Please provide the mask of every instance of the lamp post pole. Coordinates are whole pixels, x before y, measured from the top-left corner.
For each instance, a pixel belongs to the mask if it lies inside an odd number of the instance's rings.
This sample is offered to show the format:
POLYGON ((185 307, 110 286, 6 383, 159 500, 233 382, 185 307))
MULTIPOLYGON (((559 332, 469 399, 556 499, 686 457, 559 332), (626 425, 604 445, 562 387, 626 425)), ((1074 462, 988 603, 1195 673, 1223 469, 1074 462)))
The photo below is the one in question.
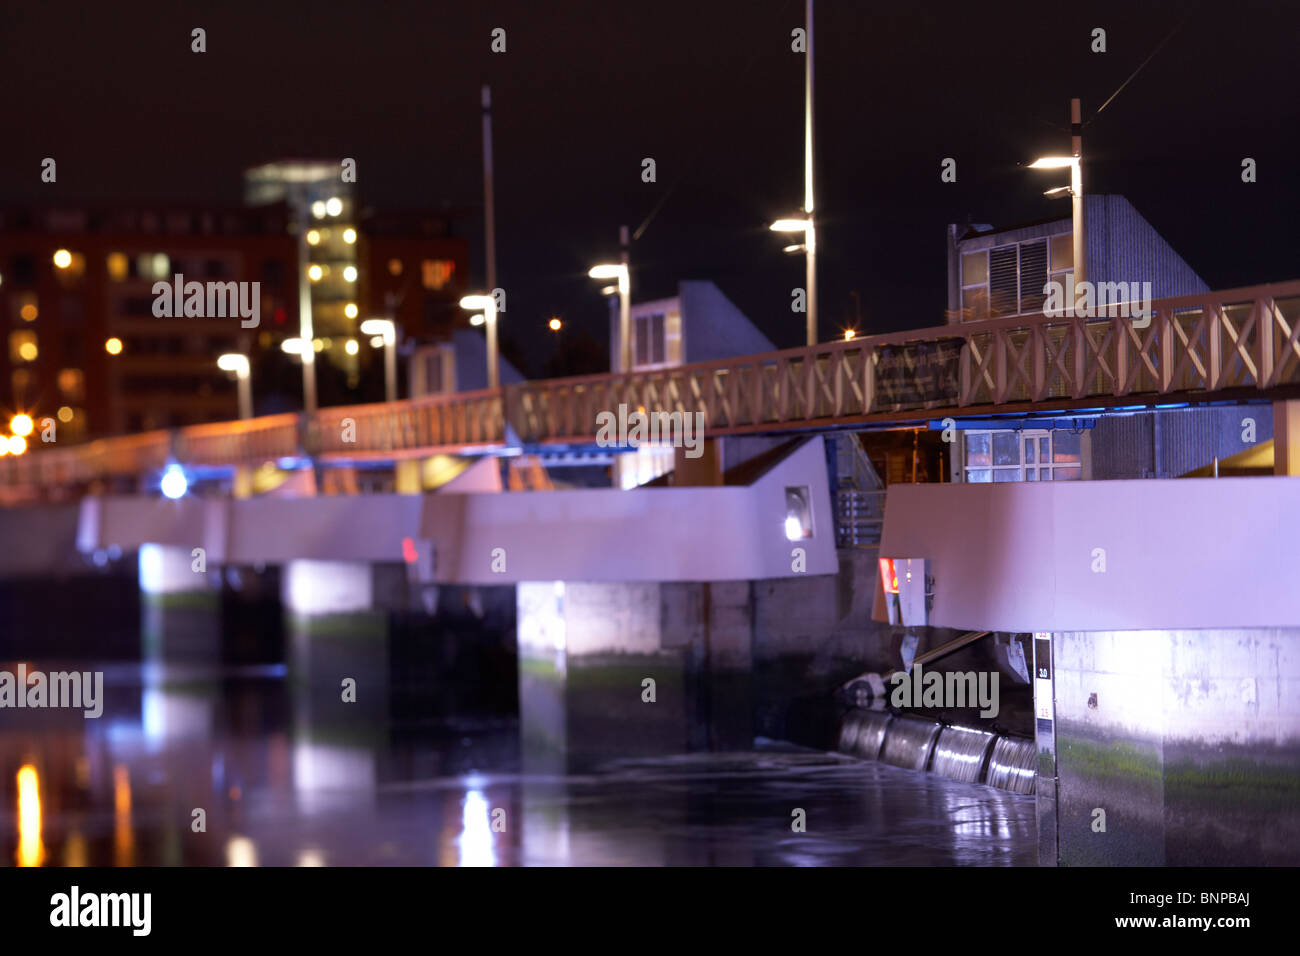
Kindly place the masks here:
POLYGON ((1071 167, 1072 215, 1074 274, 1076 287, 1087 279, 1086 268, 1086 253, 1084 199, 1082 175, 1082 141, 1081 104, 1079 98, 1072 98, 1071 103, 1072 155, 1074 160, 1071 167))
POLYGON ((805 236, 806 270, 807 345, 812 346, 818 342, 816 274, 816 237, 814 220, 814 81, 813 10, 813 0, 806 0, 805 117, 805 195, 804 210, 807 220, 805 236))
POLYGON ((621 259, 622 270, 618 280, 618 287, 620 298, 620 334, 621 372, 630 373, 633 362, 630 323, 630 283, 629 260, 629 235, 627 226, 620 226, 621 259))
MULTIPOLYGON (((482 88, 482 119, 484 184, 487 296, 492 297, 497 284, 495 249, 492 130, 490 87, 485 84, 482 88)), ((489 389, 498 388, 498 349, 495 300, 493 306, 484 310, 486 335, 489 389)))
POLYGON ((301 354, 303 369, 303 387, 304 409, 307 413, 314 413, 317 408, 317 396, 313 341, 313 329, 310 279, 307 272, 309 265, 310 247, 307 240, 307 229, 299 227, 299 314, 300 320, 299 339, 306 344, 301 354))

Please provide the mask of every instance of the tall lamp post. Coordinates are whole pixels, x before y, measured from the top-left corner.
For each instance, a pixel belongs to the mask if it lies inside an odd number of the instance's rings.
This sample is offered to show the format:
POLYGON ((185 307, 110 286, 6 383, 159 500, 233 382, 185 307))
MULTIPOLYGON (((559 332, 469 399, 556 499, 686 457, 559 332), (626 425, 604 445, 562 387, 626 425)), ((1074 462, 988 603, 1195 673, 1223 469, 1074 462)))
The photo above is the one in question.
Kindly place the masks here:
MULTIPOLYGON (((599 264, 589 270, 589 277, 602 280, 616 279, 618 292, 620 298, 619 357, 619 372, 630 372, 633 362, 632 346, 630 330, 630 280, 625 240, 623 248, 623 261, 619 264, 599 264)), ((626 227, 623 227, 623 237, 626 241, 626 227)))
POLYGON ((802 218, 781 219, 771 225, 771 230, 786 232, 803 231, 804 242, 785 248, 787 252, 804 251, 806 264, 806 341, 809 346, 817 345, 818 336, 816 269, 816 240, 814 208, 814 31, 813 0, 806 0, 805 109, 804 205, 802 218))
MULTIPOLYGON (((300 273, 298 277, 299 297, 299 338, 310 344, 313 340, 313 325, 311 295, 311 285, 308 274, 310 258, 310 249, 307 237, 307 230, 300 228, 298 239, 300 273)), ((315 412, 317 407, 316 373, 313 350, 309 347, 300 353, 303 364, 303 384, 304 410, 309 413, 315 412)))
POLYGON ((397 381, 396 358, 397 330, 394 321, 382 318, 372 318, 363 321, 360 326, 360 330, 363 335, 382 337, 385 349, 385 379, 386 401, 393 402, 397 400, 397 381))
POLYGON ((1071 171, 1071 183, 1069 187, 1059 187, 1046 191, 1044 195, 1058 195, 1066 191, 1072 196, 1072 227, 1073 271, 1075 286, 1087 280, 1084 199, 1081 165, 1082 157, 1081 134, 1081 108, 1080 99, 1074 97, 1071 101, 1072 146, 1072 156, 1052 156, 1039 158, 1028 166, 1034 169, 1056 169, 1069 167, 1071 171))
POLYGON ((221 370, 234 373, 238 383, 238 396, 239 416, 241 420, 252 418, 251 370, 248 357, 242 354, 228 353, 219 356, 217 365, 221 370))
POLYGON ((482 310, 486 326, 487 352, 487 370, 488 388, 495 390, 499 385, 497 347, 497 313, 494 296, 490 293, 485 295, 480 294, 464 296, 459 302, 461 308, 472 311, 482 310))

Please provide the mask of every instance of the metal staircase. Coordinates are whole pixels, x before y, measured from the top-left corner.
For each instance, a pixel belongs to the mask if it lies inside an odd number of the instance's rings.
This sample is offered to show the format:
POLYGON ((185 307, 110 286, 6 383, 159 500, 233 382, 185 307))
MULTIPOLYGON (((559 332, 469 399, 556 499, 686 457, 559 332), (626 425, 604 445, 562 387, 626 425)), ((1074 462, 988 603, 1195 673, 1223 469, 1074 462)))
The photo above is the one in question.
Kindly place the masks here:
POLYGON ((877 473, 852 433, 838 433, 835 438, 836 479, 834 492, 835 500, 837 548, 875 548, 879 546, 882 534, 886 491, 877 473))

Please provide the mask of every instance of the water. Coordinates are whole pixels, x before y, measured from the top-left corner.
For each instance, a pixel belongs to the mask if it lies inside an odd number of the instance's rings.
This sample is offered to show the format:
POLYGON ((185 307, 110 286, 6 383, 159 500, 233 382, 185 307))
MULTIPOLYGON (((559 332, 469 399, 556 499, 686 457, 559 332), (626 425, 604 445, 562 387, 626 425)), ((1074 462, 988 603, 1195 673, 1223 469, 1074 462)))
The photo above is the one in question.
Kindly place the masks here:
POLYGON ((98 721, 59 711, 0 712, 0 863, 109 865, 1033 865, 1036 859, 1033 798, 871 762, 760 740, 753 750, 610 762, 591 774, 521 774, 518 726, 512 717, 479 716, 349 722, 345 732, 300 698, 282 665, 165 667, 126 662, 27 661, 30 670, 104 669, 106 710, 98 721), (194 832, 193 821, 201 808, 206 832, 194 832), (801 809, 807 832, 791 830, 801 809))

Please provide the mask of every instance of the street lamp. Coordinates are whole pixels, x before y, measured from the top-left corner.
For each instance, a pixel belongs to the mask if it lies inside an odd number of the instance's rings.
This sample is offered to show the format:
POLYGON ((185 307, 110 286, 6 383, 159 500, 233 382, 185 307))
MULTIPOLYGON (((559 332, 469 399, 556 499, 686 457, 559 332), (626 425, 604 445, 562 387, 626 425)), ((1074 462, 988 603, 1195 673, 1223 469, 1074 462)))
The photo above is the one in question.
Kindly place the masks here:
POLYGON ((1081 112, 1080 100, 1075 98, 1071 100, 1072 156, 1051 156, 1039 158, 1029 165, 1030 169, 1056 169, 1071 168, 1071 182, 1069 187, 1057 187, 1047 191, 1044 195, 1055 196, 1067 192, 1072 196, 1072 224, 1073 274, 1076 287, 1086 281, 1086 262, 1084 196, 1082 179, 1081 112))
POLYGON ((618 372, 630 372, 633 363, 630 328, 630 280, 627 262, 619 264, 602 264, 592 267, 587 275, 594 279, 616 279, 618 292, 620 299, 620 318, 619 333, 620 343, 618 372))
POLYGON ((472 311, 482 310, 485 319, 487 346, 487 366, 488 386, 491 390, 498 388, 497 336, 496 321, 496 307, 495 298, 490 293, 464 296, 459 303, 461 308, 472 311))
POLYGON ((235 373, 238 383, 238 394, 239 414, 240 420, 252 418, 251 373, 251 367, 247 356, 235 353, 228 353, 219 356, 217 364, 221 370, 235 373))
POLYGON ((811 346, 817 344, 817 329, 815 279, 815 228, 811 211, 802 218, 785 218, 774 221, 769 228, 774 232, 797 233, 802 232, 804 236, 803 241, 785 246, 783 251, 787 253, 805 252, 806 261, 806 286, 807 344, 811 346))
POLYGON ((807 345, 817 345, 816 241, 814 219, 814 89, 813 0, 805 0, 806 32, 805 75, 805 124, 804 177, 805 183, 804 218, 779 220, 770 227, 775 231, 804 231, 804 243, 786 247, 785 252, 804 251, 806 260, 806 292, 807 345))
POLYGON ((397 400, 396 348, 397 333, 395 323, 389 319, 373 318, 362 321, 359 331, 364 335, 382 337, 385 348, 385 373, 386 401, 393 402, 397 400))

